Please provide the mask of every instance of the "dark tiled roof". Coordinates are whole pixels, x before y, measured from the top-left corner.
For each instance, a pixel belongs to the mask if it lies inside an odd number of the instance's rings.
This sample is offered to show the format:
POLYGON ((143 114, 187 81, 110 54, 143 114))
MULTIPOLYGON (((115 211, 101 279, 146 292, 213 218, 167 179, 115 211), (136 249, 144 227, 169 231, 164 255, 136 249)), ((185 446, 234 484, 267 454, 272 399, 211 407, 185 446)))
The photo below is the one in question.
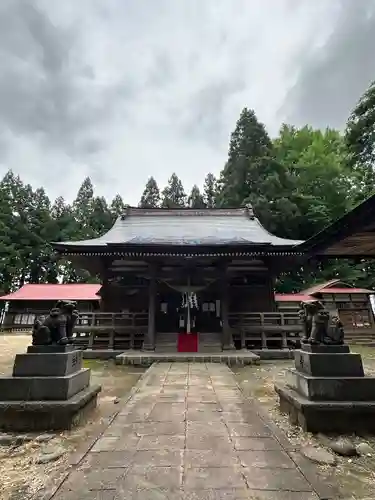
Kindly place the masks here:
POLYGON ((247 209, 150 209, 128 208, 125 215, 117 219, 113 227, 104 235, 96 239, 58 243, 54 247, 75 246, 103 246, 120 244, 137 245, 235 245, 241 244, 268 245, 279 247, 300 245, 301 241, 280 238, 269 233, 261 224, 247 209))

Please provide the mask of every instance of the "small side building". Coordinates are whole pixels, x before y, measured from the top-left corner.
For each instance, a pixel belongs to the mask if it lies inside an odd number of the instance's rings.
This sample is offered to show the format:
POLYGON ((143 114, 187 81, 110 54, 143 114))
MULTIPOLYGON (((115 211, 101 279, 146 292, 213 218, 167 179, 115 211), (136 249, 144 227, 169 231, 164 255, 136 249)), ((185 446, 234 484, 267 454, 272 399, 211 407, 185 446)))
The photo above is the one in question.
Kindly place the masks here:
POLYGON ((22 331, 31 329, 36 316, 47 314, 58 300, 73 300, 77 302, 77 309, 82 313, 91 313, 97 311, 100 305, 100 298, 98 294, 101 285, 95 284, 25 284, 18 290, 14 292, 0 297, 0 301, 4 307, 3 317, 1 327, 5 331, 22 331))
POLYGON ((321 283, 295 294, 275 294, 278 312, 297 312, 300 308, 300 303, 317 295, 321 298, 322 301, 329 310, 337 312, 344 326, 346 337, 350 342, 367 344, 371 342, 375 342, 375 322, 370 297, 375 292, 370 290, 361 288, 355 288, 339 279, 335 279, 327 282, 321 283))

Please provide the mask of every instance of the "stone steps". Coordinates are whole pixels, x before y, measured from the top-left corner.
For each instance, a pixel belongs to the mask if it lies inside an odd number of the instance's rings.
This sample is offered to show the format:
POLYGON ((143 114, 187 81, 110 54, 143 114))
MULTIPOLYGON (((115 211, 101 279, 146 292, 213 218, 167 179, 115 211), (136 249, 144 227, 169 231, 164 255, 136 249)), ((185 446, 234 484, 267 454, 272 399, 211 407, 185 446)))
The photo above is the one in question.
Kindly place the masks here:
POLYGON ((170 353, 177 352, 177 345, 178 333, 160 333, 156 335, 155 348, 155 352, 160 353, 170 353))
POLYGON ((199 342, 198 351, 203 353, 222 352, 222 348, 221 335, 220 333, 212 332, 204 332, 199 334, 199 342))

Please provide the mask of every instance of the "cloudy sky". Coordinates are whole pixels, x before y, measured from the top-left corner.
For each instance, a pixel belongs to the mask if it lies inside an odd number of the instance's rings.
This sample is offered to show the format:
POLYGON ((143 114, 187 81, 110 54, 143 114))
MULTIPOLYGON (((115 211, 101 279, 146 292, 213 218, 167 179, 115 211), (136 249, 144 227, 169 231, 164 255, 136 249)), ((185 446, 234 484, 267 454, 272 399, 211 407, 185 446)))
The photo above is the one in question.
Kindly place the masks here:
POLYGON ((52 198, 61 195, 72 200, 84 177, 90 175, 98 193, 110 197, 119 192, 127 203, 136 205, 148 177, 154 175, 162 188, 173 170, 179 175, 188 189, 195 183, 202 184, 206 172, 218 173, 225 162, 230 134, 243 106, 253 108, 273 136, 283 122, 320 127, 330 126, 343 128, 348 114, 360 95, 375 77, 375 0, 4 0, 0 0, 0 175, 11 168, 35 187, 43 185, 52 198))

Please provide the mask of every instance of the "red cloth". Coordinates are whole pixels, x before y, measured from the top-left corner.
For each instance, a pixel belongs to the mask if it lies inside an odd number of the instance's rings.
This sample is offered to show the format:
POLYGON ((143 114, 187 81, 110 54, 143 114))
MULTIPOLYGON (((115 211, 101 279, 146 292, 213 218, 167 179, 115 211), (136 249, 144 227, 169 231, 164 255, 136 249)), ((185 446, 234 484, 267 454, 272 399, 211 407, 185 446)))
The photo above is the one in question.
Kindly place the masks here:
POLYGON ((177 348, 178 352, 197 352, 198 350, 198 334, 196 333, 189 333, 191 334, 183 333, 179 333, 178 338, 178 344, 177 348))

